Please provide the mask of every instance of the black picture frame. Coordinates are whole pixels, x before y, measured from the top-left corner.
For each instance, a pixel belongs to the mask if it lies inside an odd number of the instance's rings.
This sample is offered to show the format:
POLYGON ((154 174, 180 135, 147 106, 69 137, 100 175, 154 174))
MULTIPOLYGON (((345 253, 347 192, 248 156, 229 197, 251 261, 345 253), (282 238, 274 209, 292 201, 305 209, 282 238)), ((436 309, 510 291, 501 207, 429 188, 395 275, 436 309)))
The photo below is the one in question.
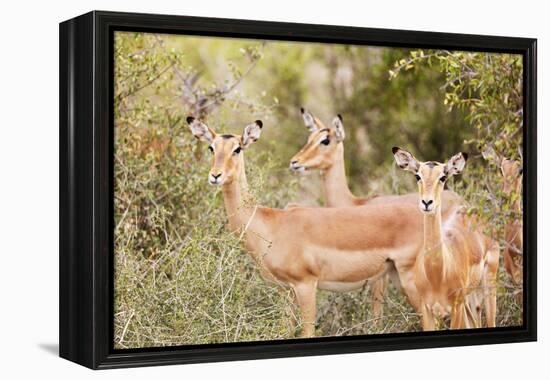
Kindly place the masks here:
POLYGON ((94 11, 60 23, 60 279, 60 356, 93 369, 253 359, 453 346, 535 341, 537 336, 536 244, 537 240, 536 88, 536 39, 408 31, 226 19, 94 11), (113 122, 113 33, 118 30, 213 36, 397 47, 433 48, 522 54, 524 62, 524 125, 523 131, 524 183, 524 319, 523 326, 488 329, 405 333, 381 335, 334 337, 160 348, 117 350, 113 349, 113 122))

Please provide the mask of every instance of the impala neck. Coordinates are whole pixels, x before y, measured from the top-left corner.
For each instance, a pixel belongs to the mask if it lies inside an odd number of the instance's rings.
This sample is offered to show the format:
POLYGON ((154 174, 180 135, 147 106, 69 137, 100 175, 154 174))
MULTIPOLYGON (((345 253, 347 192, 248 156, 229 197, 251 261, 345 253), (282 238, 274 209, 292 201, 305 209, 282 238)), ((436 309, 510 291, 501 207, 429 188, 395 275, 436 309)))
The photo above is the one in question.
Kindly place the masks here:
POLYGON ((443 243, 442 239, 441 214, 441 207, 437 207, 436 213, 430 214, 424 214, 424 251, 427 253, 433 253, 435 254, 442 250, 443 243))
POLYGON ((344 148, 343 143, 338 143, 337 148, 336 160, 334 162, 329 168, 322 173, 325 194, 327 206, 332 207, 337 207, 350 206, 354 205, 353 200, 355 198, 349 189, 345 172, 344 153, 344 148))
POLYGON ((248 187, 243 156, 241 153, 240 160, 240 171, 237 179, 233 180, 231 183, 224 184, 222 188, 226 212, 229 222, 229 227, 232 232, 238 231, 243 228, 249 223, 255 208, 252 204, 253 202, 248 192, 248 187))
POLYGON ((434 286, 439 286, 445 277, 445 273, 447 269, 447 252, 442 239, 441 212, 441 207, 438 207, 434 214, 424 214, 424 243, 422 253, 422 258, 420 263, 423 263, 424 270, 428 275, 429 282, 434 286))
POLYGON ((518 196, 513 206, 515 212, 519 214, 521 214, 522 210, 522 184, 521 180, 516 180, 515 194, 519 195, 518 196))

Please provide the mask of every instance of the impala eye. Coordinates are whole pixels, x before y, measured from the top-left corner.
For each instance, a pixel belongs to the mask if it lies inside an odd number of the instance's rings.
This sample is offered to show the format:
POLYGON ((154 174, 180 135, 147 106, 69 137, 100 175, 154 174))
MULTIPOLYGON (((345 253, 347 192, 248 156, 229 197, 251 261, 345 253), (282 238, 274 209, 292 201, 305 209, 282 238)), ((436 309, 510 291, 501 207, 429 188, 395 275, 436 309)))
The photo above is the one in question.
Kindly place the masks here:
POLYGON ((208 149, 211 153, 214 153, 214 150, 212 146, 209 146, 208 149))
POLYGON ((241 147, 239 147, 237 148, 232 152, 236 155, 239 154, 241 152, 242 148, 241 147))
POLYGON ((420 181, 421 179, 421 177, 417 174, 415 174, 415 177, 417 181, 420 181))
POLYGON ((439 178, 440 182, 444 183, 446 181, 447 177, 445 176, 443 176, 439 178))
POLYGON ((323 140, 319 143, 324 145, 325 145, 325 146, 330 144, 330 140, 331 139, 327 138, 323 140))

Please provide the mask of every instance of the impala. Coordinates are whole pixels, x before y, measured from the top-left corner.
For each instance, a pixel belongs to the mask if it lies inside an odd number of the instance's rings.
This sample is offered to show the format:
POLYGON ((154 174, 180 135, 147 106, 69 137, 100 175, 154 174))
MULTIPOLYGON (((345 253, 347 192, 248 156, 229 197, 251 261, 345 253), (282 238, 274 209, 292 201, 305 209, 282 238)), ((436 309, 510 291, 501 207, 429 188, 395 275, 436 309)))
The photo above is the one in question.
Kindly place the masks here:
MULTIPOLYGON (((330 127, 325 126, 322 121, 305 109, 301 107, 301 114, 306 127, 310 133, 307 142, 295 156, 291 158, 290 168, 295 171, 303 173, 318 169, 321 173, 327 207, 361 206, 367 204, 384 204, 398 202, 416 205, 418 201, 418 195, 414 193, 402 195, 379 196, 363 198, 353 195, 348 186, 345 170, 344 147, 345 132, 342 117, 339 115, 333 119, 330 127)), ((370 284, 372 291, 372 305, 374 317, 376 321, 382 316, 385 292, 387 285, 387 275, 370 284)), ((444 191, 445 205, 443 211, 445 217, 461 200, 453 191, 444 191)), ((396 218, 401 216, 395 214, 396 218)))
MULTIPOLYGON (((505 239, 503 256, 505 269, 512 279, 513 283, 521 286, 523 278, 522 262, 523 242, 523 227, 521 219, 514 218, 505 225, 504 238, 505 239)), ((522 171, 521 164, 517 161, 504 158, 500 160, 500 169, 504 178, 504 193, 510 196, 515 196, 512 208, 516 215, 521 215, 522 211, 521 207, 522 171)))
POLYGON ((442 195, 445 183, 451 176, 461 173, 465 166, 467 158, 466 153, 458 153, 445 163, 431 161, 419 163, 410 152, 394 147, 392 151, 399 167, 414 173, 418 183, 419 195, 418 205, 423 215, 423 242, 421 250, 416 260, 414 271, 414 282, 419 296, 423 330, 435 330, 437 319, 450 315, 452 328, 480 327, 481 318, 480 310, 471 310, 472 306, 477 307, 478 300, 483 296, 489 327, 494 327, 496 308, 496 290, 494 286, 498 267, 499 251, 493 240, 489 239, 471 227, 469 219, 460 208, 447 220, 443 223, 441 214, 443 199, 442 195))
POLYGON ((317 208, 297 207, 278 209, 260 206, 249 196, 245 169, 244 152, 261 134, 262 122, 258 121, 246 126, 242 135, 219 134, 201 121, 190 116, 187 121, 194 136, 208 144, 213 157, 208 179, 210 184, 221 186, 230 230, 244 239, 246 250, 258 266, 263 277, 268 280, 293 289, 303 322, 302 336, 307 337, 313 336, 316 316, 316 288, 334 291, 347 291, 360 288, 368 281, 382 276, 395 265, 401 283, 413 306, 418 306, 418 299, 413 281, 413 270, 416 256, 422 244, 422 216, 413 204, 395 204, 340 208, 317 208))

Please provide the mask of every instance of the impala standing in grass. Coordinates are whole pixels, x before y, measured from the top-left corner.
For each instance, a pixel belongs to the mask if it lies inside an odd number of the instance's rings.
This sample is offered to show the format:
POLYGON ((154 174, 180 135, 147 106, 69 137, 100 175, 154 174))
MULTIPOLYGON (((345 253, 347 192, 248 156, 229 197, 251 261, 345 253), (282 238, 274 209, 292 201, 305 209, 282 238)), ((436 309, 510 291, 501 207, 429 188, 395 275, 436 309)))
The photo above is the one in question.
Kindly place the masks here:
POLYGON ((463 328, 480 327, 481 319, 480 310, 472 310, 472 306, 477 307, 477 300, 483 296, 489 327, 494 327, 496 308, 496 290, 494 286, 498 269, 499 251, 495 242, 470 227, 470 219, 460 210, 447 220, 442 222, 441 210, 444 200, 442 196, 445 182, 452 176, 461 173, 466 164, 467 154, 458 153, 445 163, 431 161, 419 162, 410 152, 394 147, 393 152, 396 162, 400 168, 414 173, 418 183, 419 195, 418 205, 423 215, 423 246, 416 260, 414 272, 414 281, 419 295, 423 329, 428 330, 437 329, 437 319, 450 315, 451 319, 451 328, 463 328))
MULTIPOLYGON (((504 235, 505 243, 503 255, 505 268, 515 285, 521 285, 523 281, 522 254, 523 254, 523 226, 521 218, 514 218, 513 220, 509 220, 505 227, 504 235)), ((500 162, 501 171, 504 178, 504 193, 511 197, 515 197, 512 207, 513 212, 517 215, 522 215, 521 196, 523 173, 521 165, 518 161, 503 158, 500 162)))
MULTIPOLYGON (((493 149, 493 147, 488 147, 482 152, 482 156, 489 162, 494 162, 499 168, 503 177, 503 185, 502 189, 505 195, 512 200, 511 209, 512 213, 508 217, 504 226, 503 259, 504 268, 510 277, 514 285, 521 287, 523 282, 523 231, 521 195, 522 195, 523 171, 521 163, 516 160, 504 158, 493 149)), ((521 306, 523 302, 523 295, 521 291, 516 294, 516 299, 521 306)))

